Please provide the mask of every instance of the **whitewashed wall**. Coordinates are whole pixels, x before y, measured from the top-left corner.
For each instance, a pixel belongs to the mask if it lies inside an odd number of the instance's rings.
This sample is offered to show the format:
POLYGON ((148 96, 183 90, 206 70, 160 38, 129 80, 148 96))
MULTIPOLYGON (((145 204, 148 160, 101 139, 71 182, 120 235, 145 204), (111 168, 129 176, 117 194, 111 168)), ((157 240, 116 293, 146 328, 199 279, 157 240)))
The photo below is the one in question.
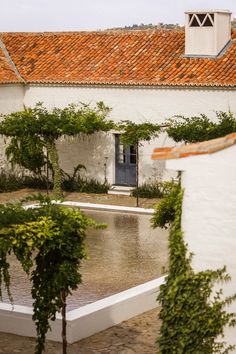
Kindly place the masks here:
MULTIPOLYGON (((24 87, 21 85, 0 85, 0 114, 7 114, 12 112, 21 110, 23 109, 24 91, 24 87)), ((5 148, 6 146, 5 141, 6 140, 1 137, 0 138, 0 169, 8 169, 9 167, 6 160, 5 153, 5 148)))
POLYGON ((23 109, 24 93, 24 87, 21 85, 0 85, 0 114, 6 114, 23 109))
MULTIPOLYGON (((182 185, 184 189, 182 224, 185 239, 188 244, 189 251, 194 252, 193 265, 195 270, 215 269, 220 268, 226 265, 228 273, 232 276, 232 281, 227 284, 219 284, 224 290, 225 295, 236 293, 236 185, 236 145, 229 148, 213 154, 197 156, 174 160, 167 161, 167 169, 182 170, 182 185)), ((236 343, 235 329, 229 329, 226 331, 228 343, 236 343)), ((232 312, 236 312, 236 302, 231 307, 232 312)))
MULTIPOLYGON (((130 87, 68 86, 58 86, 28 85, 25 89, 25 95, 23 89, 17 86, 0 87, 0 112, 6 113, 23 108, 23 103, 27 106, 33 106, 40 101, 44 103, 48 108, 57 107, 63 107, 71 103, 76 103, 81 102, 93 104, 98 101, 102 101, 107 105, 112 108, 111 117, 116 122, 129 119, 138 122, 150 121, 161 123, 167 118, 180 114, 188 116, 197 115, 201 113, 205 113, 210 117, 215 117, 214 111, 222 110, 226 111, 230 110, 236 114, 236 90, 156 88, 141 87, 139 88, 130 87)), ((106 169, 106 175, 110 183, 114 183, 115 179, 115 168, 114 164, 115 156, 114 136, 111 134, 106 136, 99 134, 95 137, 91 137, 83 141, 78 142, 77 138, 72 141, 68 145, 68 140, 59 142, 60 156, 63 169, 72 172, 74 166, 79 163, 85 165, 87 169, 87 176, 92 176, 102 181, 105 179, 105 163, 107 164, 106 169)), ((145 143, 140 152, 140 176, 141 182, 153 178, 159 179, 164 178, 168 178, 170 174, 165 170, 163 162, 153 162, 150 157, 154 147, 175 144, 163 134, 160 138, 150 143, 145 143)))
MULTIPOLYGON (((49 109, 55 106, 62 107, 73 102, 81 102, 93 104, 98 101, 102 101, 107 105, 112 108, 111 117, 114 121, 127 120, 134 120, 137 122, 151 121, 161 123, 167 118, 171 117, 178 114, 189 116, 205 113, 211 117, 215 117, 214 111, 222 110, 226 111, 230 110, 236 113, 236 91, 231 90, 185 89, 155 88, 100 87, 96 86, 85 87, 71 86, 34 86, 32 85, 27 88, 24 100, 25 106, 32 106, 41 100, 49 109)), ((82 142, 78 144, 74 140, 70 146, 68 142, 59 144, 60 146, 62 166, 69 171, 73 169, 72 165, 79 163, 85 164, 87 168, 87 176, 96 176, 99 180, 104 180, 104 164, 108 155, 107 166, 107 176, 110 183, 114 183, 115 179, 115 170, 114 161, 115 155, 114 136, 110 136, 106 138, 97 136, 96 138, 89 138, 86 142, 82 142)), ((141 182, 150 178, 168 178, 170 174, 164 171, 164 162, 156 163, 152 162, 150 157, 154 147, 174 144, 163 134, 160 138, 150 143, 145 143, 140 154, 140 176, 141 182)))

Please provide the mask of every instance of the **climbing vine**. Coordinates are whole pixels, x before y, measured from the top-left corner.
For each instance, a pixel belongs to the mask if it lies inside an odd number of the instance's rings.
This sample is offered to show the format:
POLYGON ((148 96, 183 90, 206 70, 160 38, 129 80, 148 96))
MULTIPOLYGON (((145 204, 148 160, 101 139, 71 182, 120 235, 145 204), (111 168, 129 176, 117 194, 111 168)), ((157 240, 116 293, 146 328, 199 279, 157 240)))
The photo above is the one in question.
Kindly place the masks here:
POLYGON ((216 120, 212 121, 206 115, 202 114, 198 116, 191 117, 177 116, 166 121, 167 128, 166 129, 167 134, 171 137, 174 141, 179 142, 191 143, 209 140, 227 135, 236 131, 236 119, 231 112, 221 112, 216 112, 216 120))
POLYGON ((161 307, 160 316, 162 323, 160 331, 160 337, 156 340, 159 345, 160 353, 165 354, 169 353, 186 354, 197 354, 228 353, 235 348, 231 345, 227 346, 226 343, 217 340, 219 336, 223 335, 223 330, 226 325, 235 326, 236 320, 236 314, 226 312, 226 306, 232 303, 236 299, 236 295, 230 296, 222 300, 222 290, 214 293, 213 288, 216 282, 224 282, 230 279, 225 267, 214 271, 210 270, 195 273, 191 266, 191 258, 188 254, 187 246, 184 242, 181 227, 182 199, 183 195, 180 185, 173 188, 169 195, 165 197, 158 206, 152 221, 154 227, 167 227, 170 223, 169 244, 169 272, 166 278, 165 284, 161 286, 159 295, 157 299, 160 303, 161 307))
POLYGON ((56 108, 49 110, 44 107, 40 102, 33 108, 26 108, 22 111, 3 116, 0 125, 0 134, 10 138, 10 142, 6 150, 7 158, 14 164, 18 164, 34 172, 39 172, 46 163, 45 150, 47 150, 54 177, 53 198, 58 199, 62 198, 61 179, 61 169, 59 165, 59 159, 56 142, 61 136, 90 135, 96 132, 102 131, 106 132, 114 127, 114 123, 106 117, 111 110, 100 102, 93 108, 85 104, 76 105, 72 104, 62 109, 56 108))
MULTIPOLYGON (((37 208, 31 208, 25 209, 21 204, 13 205, 0 205, 0 291, 4 282, 6 286, 10 300, 13 301, 10 289, 10 276, 9 271, 10 265, 7 259, 8 254, 14 253, 17 258, 20 262, 24 270, 29 276, 32 283, 32 287, 31 292, 33 300, 33 319, 35 323, 37 332, 37 341, 35 354, 41 354, 44 349, 45 337, 47 332, 50 328, 49 320, 55 320, 56 313, 62 310, 65 306, 62 296, 63 293, 65 298, 77 288, 81 281, 81 275, 79 271, 80 261, 86 257, 84 242, 87 227, 100 228, 106 227, 104 224, 99 224, 83 214, 80 210, 61 206, 51 203, 50 199, 46 197, 38 196, 39 204, 37 208)), ((2 292, 0 292, 0 298, 2 298, 2 292)))

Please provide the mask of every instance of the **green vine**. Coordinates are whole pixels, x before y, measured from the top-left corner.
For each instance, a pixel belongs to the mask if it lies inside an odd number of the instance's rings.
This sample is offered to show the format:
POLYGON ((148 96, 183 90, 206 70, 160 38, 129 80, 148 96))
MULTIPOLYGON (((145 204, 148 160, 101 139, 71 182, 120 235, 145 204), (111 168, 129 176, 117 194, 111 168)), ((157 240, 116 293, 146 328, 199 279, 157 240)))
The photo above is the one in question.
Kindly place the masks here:
POLYGON ((48 149, 50 163, 53 171, 54 181, 53 197, 57 199, 62 197, 61 179, 61 175, 59 163, 58 152, 56 146, 56 141, 62 136, 89 135, 101 131, 107 132, 114 127, 113 121, 107 119, 107 115, 111 110, 100 101, 93 108, 88 105, 84 104, 77 105, 73 104, 69 105, 63 109, 55 108, 51 110, 46 109, 40 102, 33 108, 26 108, 24 111, 16 112, 3 116, 0 125, 0 134, 10 138, 10 142, 6 150, 7 158, 14 164, 18 164, 34 172, 39 173, 45 164, 45 149, 48 149))
POLYGON ((31 291, 33 300, 33 319, 35 323, 37 332, 37 342, 35 354, 41 354, 44 349, 45 338, 47 332, 50 328, 49 320, 55 320, 56 315, 63 307, 63 302, 61 296, 61 290, 67 296, 73 292, 77 288, 81 281, 81 275, 79 271, 80 261, 86 257, 84 242, 87 227, 104 228, 105 225, 96 223, 91 219, 84 215, 80 210, 67 208, 51 203, 49 199, 45 197, 40 196, 36 199, 40 201, 39 207, 33 209, 24 209, 21 204, 15 205, 0 205, 0 290, 4 282, 8 290, 9 298, 13 301, 10 290, 10 280, 9 269, 10 265, 7 260, 7 255, 11 253, 15 254, 25 272, 29 275, 32 282, 32 287, 31 291))
POLYGON ((174 141, 179 142, 191 143, 209 140, 227 135, 236 131, 236 119, 231 112, 216 112, 216 120, 214 121, 210 120, 206 115, 202 114, 200 116, 192 117, 177 116, 166 121, 167 125, 166 131, 169 137, 171 137, 174 141))
POLYGON ((161 286, 159 295, 157 299, 161 305, 160 318, 162 321, 160 332, 160 336, 157 341, 161 354, 197 354, 228 353, 236 348, 223 342, 217 341, 218 337, 223 335, 224 325, 235 326, 236 320, 236 314, 228 312, 224 309, 236 299, 236 295, 230 296, 222 300, 222 289, 214 294, 213 287, 216 282, 227 282, 230 278, 225 267, 214 271, 210 270, 195 273, 191 266, 191 256, 188 256, 187 247, 183 239, 183 234, 181 230, 181 224, 182 202, 183 193, 179 184, 159 206, 153 218, 153 223, 154 227, 165 227, 170 223, 169 244, 169 271, 165 284, 161 286), (157 214, 162 213, 162 218, 157 214))

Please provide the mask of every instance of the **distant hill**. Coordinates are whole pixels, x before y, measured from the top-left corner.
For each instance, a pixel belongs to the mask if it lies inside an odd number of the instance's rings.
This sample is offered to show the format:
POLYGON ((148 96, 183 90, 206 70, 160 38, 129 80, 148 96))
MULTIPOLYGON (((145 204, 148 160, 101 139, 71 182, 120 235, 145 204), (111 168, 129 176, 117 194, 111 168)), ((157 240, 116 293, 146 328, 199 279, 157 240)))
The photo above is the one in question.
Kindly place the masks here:
POLYGON ((146 24, 140 23, 142 24, 134 24, 130 26, 121 27, 111 28, 108 30, 137 30, 154 29, 162 29, 160 28, 168 29, 183 28, 183 26, 181 26, 178 24, 169 24, 159 23, 156 25, 150 24, 146 24))
MULTIPOLYGON (((130 26, 121 27, 111 28, 108 30, 136 30, 155 29, 180 29, 185 27, 178 24, 169 24, 159 23, 156 25, 150 24, 146 24, 140 23, 142 24, 134 24, 130 26)), ((235 18, 231 21, 232 27, 232 28, 236 28, 236 18, 235 18)))

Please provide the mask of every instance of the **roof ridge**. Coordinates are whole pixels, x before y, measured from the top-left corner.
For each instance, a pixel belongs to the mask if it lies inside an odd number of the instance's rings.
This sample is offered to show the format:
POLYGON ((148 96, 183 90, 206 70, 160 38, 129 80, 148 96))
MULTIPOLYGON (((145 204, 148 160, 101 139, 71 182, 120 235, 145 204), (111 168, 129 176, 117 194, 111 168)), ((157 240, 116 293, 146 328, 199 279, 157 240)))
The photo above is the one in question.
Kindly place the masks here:
POLYGON ((4 56, 5 54, 6 59, 12 68, 17 77, 25 83, 26 83, 26 82, 22 76, 20 74, 17 68, 10 55, 1 38, 0 36, 0 48, 2 49, 4 56))
POLYGON ((174 29, 168 29, 162 28, 158 29, 152 28, 154 29, 150 28, 148 29, 141 29, 137 30, 127 29, 111 29, 88 31, 83 30, 79 31, 53 31, 31 32, 0 32, 1 37, 5 35, 10 36, 40 36, 61 35, 77 35, 84 34, 82 35, 91 34, 101 35, 106 34, 137 34, 150 33, 154 33, 161 32, 159 33, 174 32, 172 33, 180 32, 184 32, 184 28, 174 29))

